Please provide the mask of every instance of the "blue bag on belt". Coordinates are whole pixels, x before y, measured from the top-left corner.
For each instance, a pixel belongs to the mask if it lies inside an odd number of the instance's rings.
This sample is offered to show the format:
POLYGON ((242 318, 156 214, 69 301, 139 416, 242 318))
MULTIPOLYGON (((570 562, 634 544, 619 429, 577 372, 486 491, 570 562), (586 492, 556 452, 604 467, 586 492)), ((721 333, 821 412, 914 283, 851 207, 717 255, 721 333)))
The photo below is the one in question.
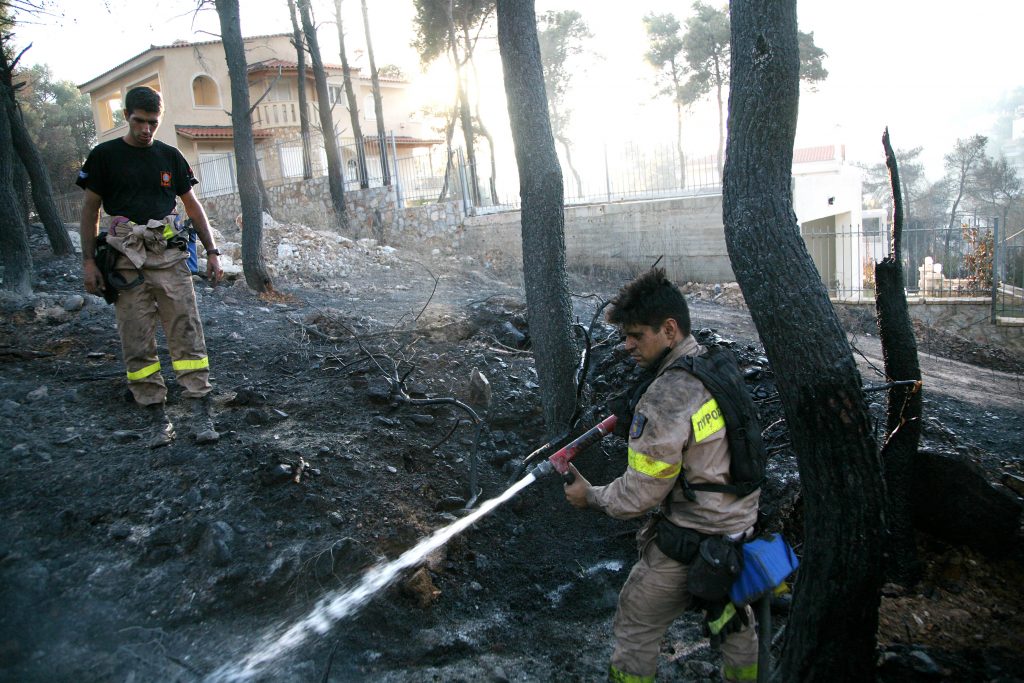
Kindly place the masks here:
POLYGON ((187 229, 187 258, 186 263, 191 273, 196 275, 199 271, 197 252, 197 233, 194 228, 192 219, 188 219, 183 222, 183 227, 187 229))
POLYGON ((742 572, 730 589, 730 599, 737 606, 751 604, 778 586, 798 568, 799 562, 792 549, 780 535, 767 535, 743 544, 742 548, 743 558, 742 572))

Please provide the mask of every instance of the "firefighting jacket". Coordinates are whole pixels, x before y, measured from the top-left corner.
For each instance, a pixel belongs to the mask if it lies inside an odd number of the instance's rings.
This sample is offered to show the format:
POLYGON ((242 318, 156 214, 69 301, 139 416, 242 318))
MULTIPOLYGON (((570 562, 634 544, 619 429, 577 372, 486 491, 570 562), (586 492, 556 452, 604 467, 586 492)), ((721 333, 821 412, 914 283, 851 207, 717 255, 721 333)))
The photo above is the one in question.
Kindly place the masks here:
POLYGON ((682 355, 698 355, 704 351, 691 334, 676 345, 660 363, 656 377, 637 404, 628 440, 628 465, 624 474, 606 486, 595 486, 588 491, 587 504, 615 518, 628 519, 639 517, 661 505, 661 512, 674 524, 708 534, 735 534, 749 529, 756 522, 759 492, 740 498, 728 493, 693 491, 694 500, 689 500, 683 491, 681 473, 689 483, 729 484, 729 452, 724 421, 713 397, 698 379, 683 369, 668 367, 682 355))

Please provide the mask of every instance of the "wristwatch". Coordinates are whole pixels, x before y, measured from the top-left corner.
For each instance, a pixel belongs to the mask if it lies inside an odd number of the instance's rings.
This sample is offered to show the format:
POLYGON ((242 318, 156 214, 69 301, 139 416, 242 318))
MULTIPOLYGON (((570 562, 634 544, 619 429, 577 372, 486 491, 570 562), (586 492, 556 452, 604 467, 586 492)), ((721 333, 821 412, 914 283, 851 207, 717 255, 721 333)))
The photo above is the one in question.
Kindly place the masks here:
POLYGON ((219 256, 221 255, 221 253, 219 249, 209 249, 205 251, 207 254, 211 254, 219 256))

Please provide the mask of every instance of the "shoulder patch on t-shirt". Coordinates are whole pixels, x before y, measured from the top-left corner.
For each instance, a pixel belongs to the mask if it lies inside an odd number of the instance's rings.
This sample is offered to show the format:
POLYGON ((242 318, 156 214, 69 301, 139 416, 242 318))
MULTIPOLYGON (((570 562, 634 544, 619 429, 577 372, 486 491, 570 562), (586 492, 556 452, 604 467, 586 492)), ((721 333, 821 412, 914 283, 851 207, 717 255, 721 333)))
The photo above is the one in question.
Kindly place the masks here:
POLYGON ((640 438, 648 419, 641 413, 637 412, 634 416, 630 427, 629 436, 630 438, 635 439, 640 438))

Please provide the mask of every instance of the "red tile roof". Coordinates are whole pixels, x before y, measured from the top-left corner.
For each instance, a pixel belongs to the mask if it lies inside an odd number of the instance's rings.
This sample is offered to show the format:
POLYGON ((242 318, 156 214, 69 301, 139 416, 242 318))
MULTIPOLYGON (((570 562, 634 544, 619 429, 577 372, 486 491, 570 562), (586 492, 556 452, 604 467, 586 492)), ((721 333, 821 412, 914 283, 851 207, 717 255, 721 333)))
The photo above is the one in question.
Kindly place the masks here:
MULTIPOLYGON (((233 131, 232 126, 214 125, 175 125, 175 130, 177 134, 188 139, 211 139, 228 140, 233 139, 233 131)), ((258 139, 270 137, 272 131, 264 130, 253 130, 254 137, 258 139)))
POLYGON ((836 160, 837 155, 839 160, 845 160, 845 145, 839 145, 839 154, 836 155, 836 145, 823 145, 814 147, 795 149, 793 155, 793 163, 810 163, 836 160))
MULTIPOLYGON (((255 73, 265 71, 276 71, 280 69, 283 71, 297 71, 297 62, 293 61, 277 59, 276 58, 253 63, 246 66, 249 73, 255 73)), ((383 82, 398 83, 405 83, 407 79, 393 77, 379 76, 379 80, 383 82)), ((324 64, 325 70, 341 73, 344 71, 342 65, 328 64, 324 64)), ((350 68, 350 73, 363 80, 370 80, 370 76, 363 76, 358 69, 354 70, 350 68)), ((307 69, 310 69, 309 73, 311 74, 311 69, 307 64, 307 69)))

